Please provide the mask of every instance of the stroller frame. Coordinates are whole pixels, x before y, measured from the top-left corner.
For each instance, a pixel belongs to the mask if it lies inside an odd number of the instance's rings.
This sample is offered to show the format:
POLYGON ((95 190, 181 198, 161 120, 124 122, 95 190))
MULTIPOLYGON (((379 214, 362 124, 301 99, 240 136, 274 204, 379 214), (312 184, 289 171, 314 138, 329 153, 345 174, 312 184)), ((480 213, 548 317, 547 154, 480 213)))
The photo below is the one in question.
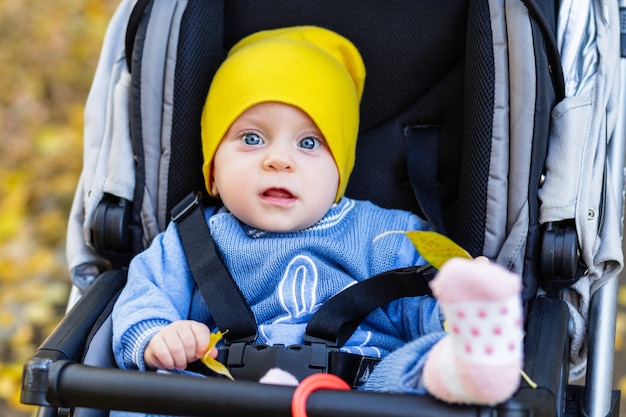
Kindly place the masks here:
MULTIPOLYGON (((116 409, 203 416, 209 410, 216 415, 247 416, 253 413, 260 416, 289 416, 293 387, 268 386, 246 381, 232 382, 220 379, 197 379, 175 375, 132 372, 80 364, 86 341, 93 336, 92 344, 106 332, 96 331, 111 325, 101 314, 110 311, 118 293, 125 284, 127 274, 122 270, 107 271, 93 282, 51 335, 42 344, 24 368, 22 391, 22 403, 40 405, 38 417, 53 416, 70 408, 116 409)), ((612 390, 612 367, 618 279, 614 275, 593 294, 589 316, 589 356, 585 387, 568 386, 568 308, 559 298, 541 297, 534 300, 528 314, 528 332, 526 336, 524 369, 539 386, 535 390, 524 382, 516 395, 506 403, 491 407, 449 405, 427 396, 414 396, 361 392, 319 391, 311 395, 307 406, 310 416, 381 416, 432 415, 485 416, 502 415, 565 416, 581 414, 591 416, 618 415, 620 393, 612 390)), ((622 204, 626 134, 623 124, 619 122, 608 145, 608 164, 614 192, 622 204)), ((626 121, 626 98, 621 87, 619 120, 626 121)), ((622 52, 621 72, 622 86, 626 85, 626 53, 622 52)), ((620 11, 626 10, 626 0, 620 0, 620 11)))
MULTIPOLYGON (((294 388, 266 385, 245 381, 234 382, 217 378, 201 379, 175 375, 163 375, 94 367, 75 363, 71 358, 81 354, 84 345, 73 336, 76 332, 88 333, 100 317, 99 312, 111 307, 110 301, 125 282, 125 272, 111 271, 95 282, 69 313, 51 336, 44 342, 25 368, 22 402, 42 405, 37 417, 51 417, 57 415, 57 407, 117 408, 156 413, 183 413, 190 416, 205 416, 210 409, 213 415, 246 416, 251 413, 263 417, 290 415, 290 406, 294 388)), ((568 316, 567 308, 561 300, 542 297, 530 313, 529 322, 537 325, 528 327, 534 330, 526 335, 524 370, 532 376, 539 388, 533 388, 524 383, 514 397, 505 403, 493 407, 452 405, 441 402, 429 396, 415 396, 366 392, 319 391, 312 394, 306 407, 310 416, 401 416, 414 415, 417 409, 420 416, 517 416, 522 415, 545 416, 560 416, 577 415, 582 409, 585 415, 618 416, 620 392, 609 390, 608 402, 606 392, 598 390, 596 384, 606 384, 606 375, 611 374, 609 366, 605 373, 587 379, 587 385, 596 388, 591 392, 581 387, 567 386, 567 350, 561 349, 568 344, 567 324, 568 316), (546 363, 562 364, 562 366, 546 366, 546 363), (595 409, 585 408, 591 404, 595 409)))

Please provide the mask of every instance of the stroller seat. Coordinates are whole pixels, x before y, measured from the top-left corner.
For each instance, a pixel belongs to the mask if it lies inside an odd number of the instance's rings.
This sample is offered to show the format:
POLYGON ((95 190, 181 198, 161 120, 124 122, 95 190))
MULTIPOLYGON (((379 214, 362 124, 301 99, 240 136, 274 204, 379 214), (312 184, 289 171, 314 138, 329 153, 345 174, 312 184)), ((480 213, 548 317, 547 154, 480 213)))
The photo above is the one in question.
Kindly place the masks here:
MULTIPOLYGON (((311 24, 328 28, 350 38, 361 51, 368 73, 361 108, 361 123, 355 167, 345 195, 419 214, 474 256, 484 255, 523 276, 526 333, 524 370, 538 386, 525 383, 510 401, 494 407, 448 405, 429 397, 365 392, 314 392, 308 404, 310 415, 363 416, 439 415, 577 415, 582 406, 604 415, 618 415, 619 394, 604 386, 597 397, 584 387, 567 386, 572 356, 570 320, 589 311, 588 297, 576 308, 571 307, 578 294, 609 296, 607 311, 593 315, 582 324, 611 315, 611 286, 621 267, 621 191, 620 172, 624 164, 615 129, 617 48, 617 22, 606 18, 617 15, 617 4, 606 0, 588 16, 596 25, 597 88, 582 89, 570 98, 560 56, 567 39, 557 37, 557 26, 564 24, 557 4, 549 1, 437 0, 419 2, 234 0, 123 0, 112 20, 86 108, 85 162, 68 227, 68 256, 73 282, 82 297, 24 367, 22 402, 40 405, 39 415, 55 415, 71 410, 73 416, 101 416, 111 409, 186 415, 288 415, 293 389, 256 383, 115 370, 110 344, 111 326, 109 312, 125 282, 127 262, 168 225, 173 207, 192 191, 204 191, 200 145, 200 116, 211 79, 230 47, 247 35, 264 29, 311 24), (602 213, 602 223, 579 225, 579 210, 557 211, 564 176, 588 174, 603 192, 590 191, 574 198, 602 213), (563 166, 560 156, 574 134, 570 118, 594 120, 585 133, 599 144, 573 153, 596 161, 591 165, 563 166), (567 112, 584 106, 590 113, 567 112), (595 96, 579 98, 593 89, 595 96)), ((607 370, 595 365, 589 373, 605 380, 607 370)), ((586 357, 583 351, 572 369, 582 373, 586 357)), ((604 328, 598 338, 610 342, 610 329, 604 328)), ((591 350, 591 355, 606 355, 606 350, 591 350)))

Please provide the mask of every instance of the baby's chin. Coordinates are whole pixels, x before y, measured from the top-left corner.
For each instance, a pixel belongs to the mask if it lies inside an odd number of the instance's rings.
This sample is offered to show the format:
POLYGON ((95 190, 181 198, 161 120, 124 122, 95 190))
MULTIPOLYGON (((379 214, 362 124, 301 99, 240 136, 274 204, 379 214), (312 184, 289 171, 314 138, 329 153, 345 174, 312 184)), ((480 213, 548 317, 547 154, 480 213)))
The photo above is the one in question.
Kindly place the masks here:
POLYGON ((271 233, 292 233, 301 231, 309 228, 315 225, 320 219, 310 219, 305 221, 293 222, 284 220, 290 216, 286 214, 283 219, 279 219, 276 221, 270 221, 269 219, 265 219, 265 221, 245 221, 239 218, 240 221, 252 228, 258 230, 271 233))
POLYGON ((305 209, 300 203, 290 207, 263 207, 255 206, 256 210, 247 209, 239 210, 229 209, 230 213, 236 217, 240 222, 255 230, 272 233, 289 233, 301 231, 310 228, 319 222, 328 213, 328 209, 321 209, 313 210, 305 209))
POLYGON ((262 231, 272 233, 293 233, 308 229, 316 223, 315 221, 314 223, 289 227, 268 226, 260 225, 248 224, 251 228, 262 231))

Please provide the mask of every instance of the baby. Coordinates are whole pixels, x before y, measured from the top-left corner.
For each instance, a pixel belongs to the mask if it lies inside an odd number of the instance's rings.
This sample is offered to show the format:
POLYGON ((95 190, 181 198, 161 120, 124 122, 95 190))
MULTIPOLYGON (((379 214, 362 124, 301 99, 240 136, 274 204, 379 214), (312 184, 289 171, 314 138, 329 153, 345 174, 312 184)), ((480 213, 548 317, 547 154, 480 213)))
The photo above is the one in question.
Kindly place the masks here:
MULTIPOLYGON (((322 28, 305 26, 259 32, 247 37, 234 46, 212 81, 202 117, 203 172, 207 190, 223 204, 203 210, 220 256, 251 307, 259 329, 256 343, 301 345, 308 320, 323 303, 342 290, 383 271, 426 263, 405 235, 388 231, 429 230, 428 223, 412 213, 382 208, 343 196, 354 164, 360 107, 366 70, 357 48, 341 35, 322 28)), ((430 285, 437 299, 426 296, 402 298, 369 314, 341 350, 382 359, 362 389, 401 392, 429 393, 448 402, 491 404, 504 401, 518 388, 522 363, 520 278, 483 258, 472 261, 454 259, 447 262, 430 285)), ((113 347, 118 366, 127 369, 164 369, 181 371, 204 355, 215 323, 192 277, 175 222, 131 262, 127 283, 113 311, 113 347)))

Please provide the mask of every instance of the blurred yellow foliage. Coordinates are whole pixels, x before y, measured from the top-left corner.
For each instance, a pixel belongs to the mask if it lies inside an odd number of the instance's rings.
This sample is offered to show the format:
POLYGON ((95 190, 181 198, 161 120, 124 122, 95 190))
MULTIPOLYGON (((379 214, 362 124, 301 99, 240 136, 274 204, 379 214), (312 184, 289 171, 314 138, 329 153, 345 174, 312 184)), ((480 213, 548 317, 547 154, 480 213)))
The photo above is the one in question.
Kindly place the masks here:
POLYGON ((626 312, 619 311, 616 316, 616 323, 615 346, 615 350, 618 351, 622 350, 624 347, 624 335, 626 335, 626 312))
POLYGON ((61 0, 53 2, 0 0, 0 128, 2 133, 0 147, 0 416, 27 416, 33 409, 19 404, 22 365, 56 324, 63 313, 70 286, 64 254, 67 217, 82 164, 82 149, 83 109, 100 51, 106 26, 118 2, 95 0, 61 0))

